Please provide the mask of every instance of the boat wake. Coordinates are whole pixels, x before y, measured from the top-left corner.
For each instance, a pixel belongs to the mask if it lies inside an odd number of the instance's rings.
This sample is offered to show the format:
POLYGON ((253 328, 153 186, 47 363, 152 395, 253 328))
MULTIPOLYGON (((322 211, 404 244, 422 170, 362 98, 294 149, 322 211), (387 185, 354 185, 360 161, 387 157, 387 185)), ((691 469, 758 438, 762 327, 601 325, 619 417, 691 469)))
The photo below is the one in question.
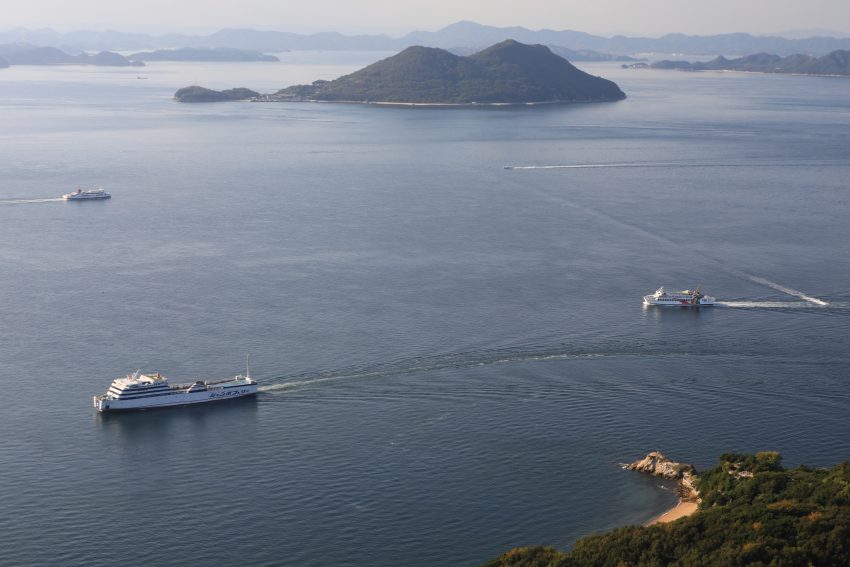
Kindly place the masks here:
POLYGON ((576 164, 554 165, 508 165, 504 166, 504 170, 539 170, 562 169, 582 169, 605 168, 639 168, 662 167, 693 167, 692 165, 669 163, 611 163, 609 164, 576 164))
POLYGON ((42 198, 40 199, 4 199, 0 200, 0 205, 32 204, 39 203, 61 202, 65 200, 61 198, 42 198))
POLYGON ((379 364, 374 366, 345 368, 314 374, 304 374, 286 377, 282 376, 270 378, 257 391, 264 393, 280 393, 329 382, 401 376, 444 370, 467 369, 507 364, 561 360, 572 360, 623 357, 671 357, 713 355, 717 353, 672 352, 649 349, 597 352, 589 351, 582 352, 566 351, 562 348, 550 348, 526 349, 518 347, 509 351, 491 352, 485 351, 474 353, 448 354, 422 358, 416 358, 389 364, 379 364))
POLYGON ((749 280, 763 285, 791 296, 797 297, 810 304, 821 306, 828 306, 829 303, 818 298, 810 296, 801 291, 785 286, 761 277, 757 276, 736 269, 726 268, 732 273, 749 280))
POLYGON ((714 305, 723 307, 738 308, 767 309, 783 309, 808 308, 812 308, 812 303, 804 301, 788 301, 784 302, 780 301, 716 301, 714 305))
MULTIPOLYGON (((638 225, 630 223, 593 208, 575 203, 566 199, 561 195, 542 192, 537 193, 549 199, 570 207, 598 217, 632 231, 678 249, 681 248, 680 244, 662 235, 657 234, 638 225)), ((808 295, 803 292, 746 272, 730 266, 725 262, 705 252, 701 252, 700 256, 714 264, 720 269, 736 276, 768 287, 794 297, 801 299, 807 303, 823 307, 830 304, 818 298, 808 295)), ((521 166, 524 167, 598 167, 592 166, 521 166)), ((610 164, 615 167, 625 167, 631 164, 610 164)))
MULTIPOLYGON (((657 168, 661 167, 668 168, 739 168, 752 167, 752 163, 709 163, 687 162, 628 162, 624 163, 573 164, 527 165, 504 165, 503 170, 538 170, 571 169, 616 168, 657 168)), ((783 162, 771 163, 767 162, 763 164, 775 167, 817 167, 834 166, 845 167, 846 163, 839 161, 827 160, 823 161, 816 161, 795 163, 783 162)))

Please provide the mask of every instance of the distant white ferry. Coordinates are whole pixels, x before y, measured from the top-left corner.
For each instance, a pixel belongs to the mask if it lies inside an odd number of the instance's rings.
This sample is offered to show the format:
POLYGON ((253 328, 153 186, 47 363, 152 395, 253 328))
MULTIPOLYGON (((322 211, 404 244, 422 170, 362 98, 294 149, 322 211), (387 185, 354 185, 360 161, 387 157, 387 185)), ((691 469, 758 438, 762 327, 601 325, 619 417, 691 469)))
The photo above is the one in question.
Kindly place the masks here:
POLYGON ((101 188, 97 188, 85 190, 78 188, 75 192, 64 194, 62 198, 69 201, 107 199, 111 198, 110 194, 101 188))
POLYGON ((131 375, 113 380, 107 392, 93 397, 93 405, 100 412, 128 410, 135 410, 188 405, 226 400, 257 394, 258 384, 250 376, 247 370, 245 376, 238 375, 231 379, 218 381, 198 381, 189 384, 169 385, 167 378, 158 374, 142 374, 138 371, 131 375))
POLYGON ((652 294, 644 296, 644 305, 672 306, 687 307, 712 306, 715 302, 715 298, 710 296, 705 295, 700 292, 699 286, 694 290, 685 290, 673 292, 665 292, 663 285, 652 294))

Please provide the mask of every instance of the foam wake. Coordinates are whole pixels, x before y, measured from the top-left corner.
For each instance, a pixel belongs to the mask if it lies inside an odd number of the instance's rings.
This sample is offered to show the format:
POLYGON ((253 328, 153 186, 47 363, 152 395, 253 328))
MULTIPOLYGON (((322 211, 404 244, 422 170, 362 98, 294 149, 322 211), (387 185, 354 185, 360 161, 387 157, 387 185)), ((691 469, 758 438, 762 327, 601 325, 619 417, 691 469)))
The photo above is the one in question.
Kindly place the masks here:
POLYGON ((650 348, 597 351, 569 351, 554 346, 552 347, 519 347, 498 351, 487 351, 438 355, 399 361, 389 364, 379 364, 369 367, 353 367, 326 371, 321 373, 271 377, 258 390, 264 393, 278 393, 324 383, 336 381, 394 377, 448 369, 466 369, 499 365, 558 360, 594 359, 616 357, 648 357, 712 356, 716 353, 670 352, 666 345, 663 350, 650 348))
MULTIPOLYGON (((533 170, 566 169, 615 168, 652 168, 656 167, 675 168, 745 168, 752 167, 752 163, 718 163, 706 162, 702 163, 688 162, 628 162, 626 163, 573 164, 527 165, 507 165, 502 168, 508 170, 533 170)), ((793 163, 785 162, 772 163, 768 162, 761 164, 775 167, 820 167, 833 166, 846 167, 846 162, 827 160, 825 161, 814 161, 793 163)))
POLYGON ((10 199, 0 200, 0 205, 30 204, 39 203, 60 202, 65 200, 61 198, 43 198, 41 199, 10 199))
POLYGON ((504 166, 504 170, 536 170, 559 169, 581 169, 604 168, 637 168, 660 167, 685 167, 685 164, 663 163, 614 163, 612 164, 578 164, 556 165, 510 165, 504 166))
MULTIPOLYGON (((700 254, 702 258, 711 262, 723 270, 736 276, 768 287, 818 306, 829 306, 828 302, 806 294, 800 291, 743 271, 730 266, 725 262, 704 252, 700 254)), ((681 249, 681 244, 661 235, 655 233, 640 226, 622 220, 604 212, 566 200, 561 196, 543 192, 539 192, 540 195, 572 208, 577 209, 601 218, 630 230, 668 245, 677 249, 681 249)), ((630 167, 636 164, 609 164, 607 165, 599 165, 549 166, 521 166, 517 168, 547 168, 610 167, 630 167)))
POLYGON ((723 307, 738 308, 767 309, 782 309, 805 308, 812 308, 812 303, 804 301, 787 301, 783 302, 779 301, 716 301, 714 305, 723 307))
POLYGON ((737 270, 731 270, 735 273, 752 281, 763 285, 791 296, 797 297, 811 304, 814 304, 820 306, 828 306, 829 303, 818 298, 810 296, 801 291, 788 287, 761 277, 737 270))

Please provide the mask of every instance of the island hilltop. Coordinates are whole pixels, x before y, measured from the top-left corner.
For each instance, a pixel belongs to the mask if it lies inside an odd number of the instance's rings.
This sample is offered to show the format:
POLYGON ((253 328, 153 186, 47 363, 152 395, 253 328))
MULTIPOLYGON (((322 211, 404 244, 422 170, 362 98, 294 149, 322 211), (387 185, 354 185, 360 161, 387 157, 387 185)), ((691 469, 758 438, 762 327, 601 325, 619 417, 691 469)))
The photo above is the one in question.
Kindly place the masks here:
MULTIPOLYGON (((532 104, 617 101, 626 97, 614 82, 581 71, 543 45, 526 45, 510 39, 468 56, 459 56, 442 49, 416 46, 410 47, 395 55, 332 81, 317 81, 309 85, 290 86, 275 93, 256 97, 252 100, 282 102, 299 101, 439 105, 506 104, 532 104)), ((195 102, 199 100, 183 97, 179 90, 174 99, 183 102, 195 102)))

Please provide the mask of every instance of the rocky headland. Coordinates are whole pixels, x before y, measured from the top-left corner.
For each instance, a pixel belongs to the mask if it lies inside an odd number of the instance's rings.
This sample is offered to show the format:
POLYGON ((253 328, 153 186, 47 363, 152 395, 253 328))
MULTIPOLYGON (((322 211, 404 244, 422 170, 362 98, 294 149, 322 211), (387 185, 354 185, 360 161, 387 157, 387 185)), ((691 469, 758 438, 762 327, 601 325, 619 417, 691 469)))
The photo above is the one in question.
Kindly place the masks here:
POLYGON ((699 502, 699 493, 696 486, 697 474, 693 465, 675 462, 669 459, 662 453, 658 451, 654 451, 647 454, 644 458, 622 466, 623 470, 628 470, 645 473, 667 479, 678 481, 678 493, 681 500, 687 502, 699 502))
MULTIPOLYGON (((525 45, 510 39, 468 56, 459 56, 442 49, 416 46, 332 81, 316 81, 309 85, 291 86, 272 94, 255 97, 258 102, 336 102, 415 105, 473 105, 538 104, 618 101, 626 96, 614 82, 585 73, 543 45, 525 45)), ((174 95, 181 102, 198 102, 202 101, 174 95)))

